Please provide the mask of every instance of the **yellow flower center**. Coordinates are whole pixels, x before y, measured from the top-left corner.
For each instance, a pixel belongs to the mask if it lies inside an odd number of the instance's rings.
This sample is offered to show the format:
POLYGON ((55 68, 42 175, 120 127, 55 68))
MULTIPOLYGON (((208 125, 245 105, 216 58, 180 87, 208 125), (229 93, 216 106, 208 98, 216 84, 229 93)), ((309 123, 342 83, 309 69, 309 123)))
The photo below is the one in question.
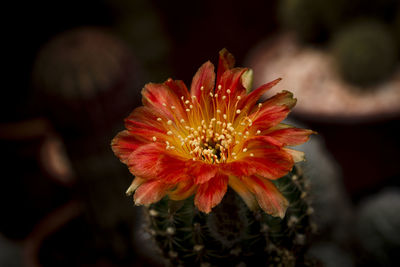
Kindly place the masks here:
MULTIPOLYGON (((166 121, 160 118, 156 119, 162 123, 167 132, 168 137, 165 142, 167 150, 174 151, 181 156, 192 159, 194 161, 199 160, 211 164, 223 163, 235 160, 244 156, 255 156, 251 153, 247 152, 244 141, 253 135, 260 134, 260 131, 252 127, 252 121, 248 115, 249 109, 243 110, 238 109, 237 107, 241 97, 237 96, 233 105, 229 102, 233 100, 228 95, 219 95, 222 86, 217 86, 218 90, 215 94, 209 93, 208 98, 209 102, 202 98, 202 103, 210 103, 201 107, 198 100, 194 95, 190 99, 186 99, 182 95, 181 99, 184 109, 187 114, 187 119, 179 118, 174 116, 174 120, 170 120, 166 121)), ((176 106, 169 106, 172 111, 176 110, 176 106)), ((257 114, 260 109, 262 104, 258 104, 257 114)), ((229 95, 232 92, 228 89, 225 93, 229 95)), ((152 140, 156 141, 155 136, 152 140)), ((168 105, 162 104, 166 107, 168 105)))

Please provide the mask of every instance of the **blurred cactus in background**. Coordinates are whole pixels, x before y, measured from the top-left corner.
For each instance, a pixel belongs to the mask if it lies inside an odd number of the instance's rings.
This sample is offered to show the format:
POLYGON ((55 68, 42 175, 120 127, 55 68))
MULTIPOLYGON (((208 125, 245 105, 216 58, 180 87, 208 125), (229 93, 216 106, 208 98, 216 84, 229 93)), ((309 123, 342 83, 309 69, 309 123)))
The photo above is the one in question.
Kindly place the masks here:
POLYGON ((38 97, 44 100, 45 108, 57 127, 62 129, 89 132, 93 135, 94 127, 96 133, 107 128, 110 124, 125 114, 125 107, 135 105, 139 100, 134 97, 141 80, 142 72, 132 54, 125 44, 106 30, 101 28, 91 27, 82 27, 62 33, 51 40, 42 48, 37 57, 33 71, 33 81, 38 97))
POLYGON ((274 217, 260 210, 252 212, 235 192, 230 190, 219 205, 209 214, 199 212, 194 206, 192 198, 177 202, 165 198, 159 202, 151 205, 147 209, 148 222, 142 227, 149 232, 161 249, 163 254, 173 266, 314 266, 318 265, 316 261, 303 257, 310 240, 310 234, 315 230, 315 226, 310 219, 313 209, 310 205, 309 190, 309 182, 303 175, 302 169, 297 166, 287 175, 276 181, 276 185, 290 203, 284 218, 274 217))
POLYGON ((283 26, 287 29, 295 31, 300 39, 307 42, 320 41, 326 40, 329 36, 329 32, 338 27, 344 14, 346 1, 340 0, 315 1, 311 0, 285 0, 280 2, 278 13, 283 26))
POLYGON ((374 84, 379 82, 390 76, 393 72, 395 68, 397 60, 397 53, 394 40, 387 27, 378 21, 366 19, 358 21, 345 28, 335 36, 332 46, 333 52, 338 66, 338 70, 347 81, 363 86, 374 84))

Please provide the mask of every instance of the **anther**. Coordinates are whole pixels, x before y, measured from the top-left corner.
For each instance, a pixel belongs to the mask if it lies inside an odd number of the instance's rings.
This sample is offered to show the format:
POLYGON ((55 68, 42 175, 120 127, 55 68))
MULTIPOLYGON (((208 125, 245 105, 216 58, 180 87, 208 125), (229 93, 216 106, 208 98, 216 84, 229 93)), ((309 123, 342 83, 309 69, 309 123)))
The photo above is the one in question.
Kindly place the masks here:
POLYGON ((255 155, 252 153, 250 153, 250 156, 253 157, 255 155))
POLYGON ((171 106, 171 109, 174 110, 177 108, 175 106, 171 106))
POLYGON ((180 123, 184 123, 185 121, 186 120, 182 119, 181 118, 180 123))
POLYGON ((229 94, 232 92, 230 91, 232 90, 228 89, 225 91, 229 94))
POLYGON ((153 141, 156 141, 157 139, 154 135, 152 138, 153 141))
POLYGON ((236 112, 238 114, 240 114, 241 110, 239 109, 237 109, 236 112))
POLYGON ((168 130, 167 135, 172 135, 172 131, 169 131, 168 130))
POLYGON ((204 90, 204 86, 201 86, 200 89, 202 92, 204 90))
POLYGON ((172 125, 172 121, 170 120, 168 120, 167 123, 168 125, 172 125))
POLYGON ((257 130, 256 134, 260 134, 262 132, 259 130, 257 130))
POLYGON ((157 121, 162 121, 162 119, 161 118, 157 118, 157 121))
POLYGON ((247 150, 247 148, 245 148, 244 147, 243 152, 246 152, 247 150))
POLYGON ((166 103, 162 103, 163 106, 166 107, 166 103))
POLYGON ((220 85, 218 85, 218 89, 221 90, 222 88, 222 86, 220 85))

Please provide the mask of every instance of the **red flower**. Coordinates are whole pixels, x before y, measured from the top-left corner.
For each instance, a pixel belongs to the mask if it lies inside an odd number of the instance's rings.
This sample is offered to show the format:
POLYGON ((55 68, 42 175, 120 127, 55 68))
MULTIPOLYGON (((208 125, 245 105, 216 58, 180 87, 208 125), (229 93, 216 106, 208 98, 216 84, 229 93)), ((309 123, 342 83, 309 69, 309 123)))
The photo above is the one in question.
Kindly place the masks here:
POLYGON ((143 106, 136 108, 125 120, 126 129, 118 134, 112 141, 112 150, 136 177, 126 193, 135 193, 134 200, 137 205, 155 203, 166 195, 172 200, 181 200, 195 194, 195 204, 199 210, 208 213, 221 201, 229 185, 239 194, 250 208, 260 207, 266 212, 274 216, 284 217, 288 202, 271 181, 282 177, 291 170, 295 162, 303 160, 303 153, 285 147, 298 145, 307 141, 313 131, 296 128, 280 123, 288 114, 296 102, 291 93, 285 90, 262 103, 256 104, 257 100, 269 89, 278 83, 280 79, 270 82, 247 94, 252 72, 245 68, 233 68, 235 58, 224 48, 220 53, 218 70, 215 78, 214 65, 208 61, 202 65, 193 78, 190 93, 182 81, 169 79, 161 84, 148 83, 142 91, 143 106))

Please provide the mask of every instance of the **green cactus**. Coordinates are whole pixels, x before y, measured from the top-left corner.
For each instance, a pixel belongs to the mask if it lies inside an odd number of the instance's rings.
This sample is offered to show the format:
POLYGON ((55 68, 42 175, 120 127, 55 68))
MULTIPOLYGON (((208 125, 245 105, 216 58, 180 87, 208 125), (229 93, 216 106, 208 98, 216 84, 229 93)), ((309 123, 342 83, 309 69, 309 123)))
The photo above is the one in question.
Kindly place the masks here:
POLYGON ((394 38, 384 25, 379 22, 371 20, 361 20, 356 22, 345 28, 335 36, 332 46, 338 69, 344 79, 357 85, 366 86, 372 85, 382 81, 390 75, 395 69, 397 58, 397 53, 394 38))
POLYGON ((274 266, 278 265, 285 266, 314 266, 316 261, 305 259, 304 255, 310 234, 314 228, 309 216, 313 211, 309 203, 307 181, 303 176, 300 167, 294 167, 290 173, 276 181, 276 185, 288 200, 290 205, 283 219, 271 216, 265 213, 261 209, 256 211, 250 211, 241 199, 233 190, 229 190, 220 204, 208 215, 200 212, 194 207, 193 197, 182 201, 172 201, 166 198, 157 203, 153 204, 147 208, 148 229, 165 256, 173 266, 274 266))

